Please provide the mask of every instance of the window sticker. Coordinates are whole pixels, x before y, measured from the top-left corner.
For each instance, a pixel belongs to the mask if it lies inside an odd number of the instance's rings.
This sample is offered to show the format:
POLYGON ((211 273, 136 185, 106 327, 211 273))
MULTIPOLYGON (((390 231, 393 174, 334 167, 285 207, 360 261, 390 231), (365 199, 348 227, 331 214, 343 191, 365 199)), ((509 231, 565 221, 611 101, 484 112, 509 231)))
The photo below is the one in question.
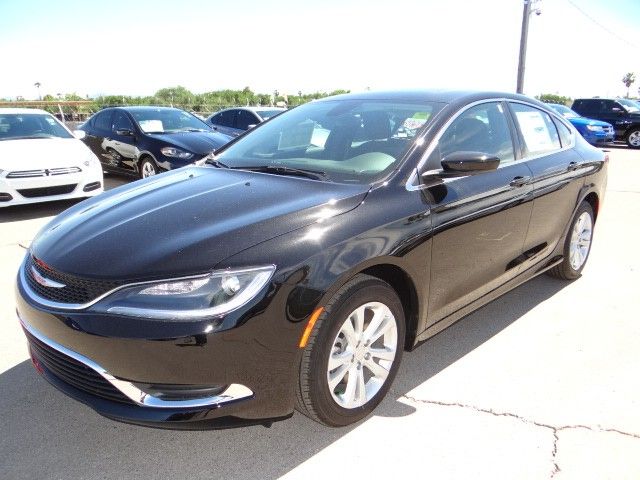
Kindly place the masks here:
POLYGON ((145 133, 152 132, 164 132, 163 124, 161 120, 142 120, 138 122, 140 127, 145 133))
POLYGON ((306 121, 299 124, 294 128, 289 129, 280 133, 280 137, 278 145, 279 150, 300 148, 304 148, 310 145, 315 125, 314 121, 306 121))
POLYGON ((430 114, 429 112, 415 112, 412 117, 406 118, 401 125, 398 130, 394 137, 401 138, 414 137, 419 129, 426 123, 429 118, 430 114))
POLYGON ((541 112, 533 111, 518 111, 516 115, 527 148, 530 153, 552 150, 554 146, 548 129, 541 112))

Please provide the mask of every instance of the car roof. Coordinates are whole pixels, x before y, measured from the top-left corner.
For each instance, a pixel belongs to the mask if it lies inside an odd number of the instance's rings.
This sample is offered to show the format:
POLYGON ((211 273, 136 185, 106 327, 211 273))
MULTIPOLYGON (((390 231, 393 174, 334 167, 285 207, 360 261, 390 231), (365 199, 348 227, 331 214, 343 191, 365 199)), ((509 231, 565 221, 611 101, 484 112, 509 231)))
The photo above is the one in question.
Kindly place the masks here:
POLYGON ((50 113, 40 109, 28 108, 0 108, 0 113, 7 114, 43 114, 50 115, 50 113))
POLYGON ((284 111, 288 109, 283 107, 257 106, 239 106, 237 107, 229 107, 218 111, 214 113, 222 112, 230 110, 245 110, 255 112, 267 110, 271 110, 284 111))
POLYGON ((538 104, 540 102, 532 98, 523 95, 503 92, 467 90, 429 89, 415 90, 372 91, 343 94, 316 100, 317 102, 336 100, 384 100, 405 101, 453 103, 494 98, 504 98, 516 100, 521 100, 538 104))
POLYGON ((159 106, 119 106, 115 107, 108 107, 103 110, 105 110, 108 108, 125 110, 126 111, 155 111, 159 110, 176 111, 183 111, 183 110, 175 107, 159 106))

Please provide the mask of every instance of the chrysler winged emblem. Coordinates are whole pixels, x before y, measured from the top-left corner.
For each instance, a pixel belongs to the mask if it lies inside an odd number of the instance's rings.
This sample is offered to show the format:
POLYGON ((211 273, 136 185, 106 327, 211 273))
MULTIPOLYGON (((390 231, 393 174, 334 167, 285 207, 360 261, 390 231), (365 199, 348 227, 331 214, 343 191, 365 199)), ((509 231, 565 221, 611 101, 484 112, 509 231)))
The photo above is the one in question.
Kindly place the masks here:
POLYGON ((49 279, 43 276, 31 265, 31 272, 35 280, 41 285, 46 287, 55 288, 62 288, 66 286, 66 285, 49 279))

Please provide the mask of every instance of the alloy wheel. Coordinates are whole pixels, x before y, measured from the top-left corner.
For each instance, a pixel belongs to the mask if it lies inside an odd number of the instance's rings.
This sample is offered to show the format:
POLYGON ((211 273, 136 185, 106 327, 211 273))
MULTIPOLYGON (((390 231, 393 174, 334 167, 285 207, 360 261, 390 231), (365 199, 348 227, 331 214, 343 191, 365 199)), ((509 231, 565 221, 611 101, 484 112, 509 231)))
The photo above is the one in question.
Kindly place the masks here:
POLYGON ((583 212, 578 218, 575 223, 571 235, 569 251, 569 258, 571 266, 576 271, 580 269, 586 260, 591 244, 593 226, 591 217, 588 212, 583 212))
POLYGON ((343 408, 350 409, 361 407, 371 400, 380 390, 386 381, 396 356, 398 330, 395 318, 389 307, 379 302, 368 302, 354 310, 344 321, 333 342, 327 368, 327 382, 334 401, 343 408))
POLYGON ((143 163, 142 168, 142 178, 147 178, 157 174, 155 166, 150 162, 152 161, 147 161, 143 163))
POLYGON ((629 134, 628 139, 629 144, 634 147, 640 147, 640 130, 635 130, 629 134))

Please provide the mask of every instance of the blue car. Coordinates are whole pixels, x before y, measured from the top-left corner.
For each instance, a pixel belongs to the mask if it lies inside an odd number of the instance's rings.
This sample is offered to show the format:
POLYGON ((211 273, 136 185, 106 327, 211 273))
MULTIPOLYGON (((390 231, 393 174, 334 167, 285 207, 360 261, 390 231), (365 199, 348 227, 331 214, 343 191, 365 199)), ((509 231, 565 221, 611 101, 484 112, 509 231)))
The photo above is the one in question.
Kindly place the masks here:
POLYGON ((546 104, 551 108, 564 117, 572 124, 589 143, 595 145, 605 143, 610 143, 614 141, 614 131, 613 126, 609 123, 594 119, 584 117, 573 110, 564 105, 558 104, 546 104))

